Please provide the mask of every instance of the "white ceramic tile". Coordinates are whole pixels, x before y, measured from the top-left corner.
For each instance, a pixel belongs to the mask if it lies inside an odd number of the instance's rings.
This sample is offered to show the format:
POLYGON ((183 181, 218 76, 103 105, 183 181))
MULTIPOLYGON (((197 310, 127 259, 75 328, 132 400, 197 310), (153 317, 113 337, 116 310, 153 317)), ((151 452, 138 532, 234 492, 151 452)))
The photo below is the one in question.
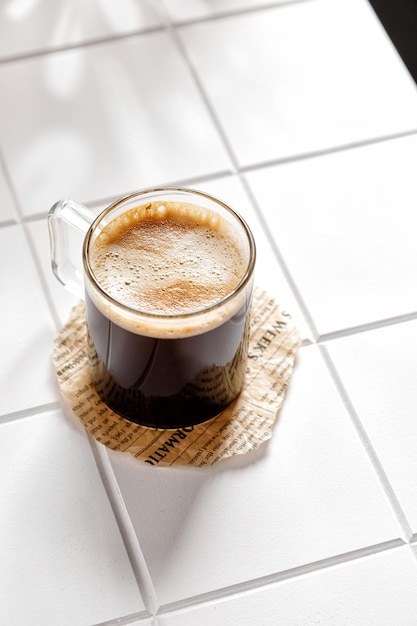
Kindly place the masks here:
POLYGON ((147 467, 125 454, 110 452, 110 459, 152 578, 159 602, 164 604, 291 568, 396 538, 400 532, 362 447, 323 364, 317 346, 301 347, 289 391, 271 440, 252 454, 222 462, 216 466, 196 469, 147 467))
POLYGON ((164 0, 164 3, 171 17, 175 20, 197 19, 217 16, 235 11, 256 9, 286 3, 292 0, 197 0, 164 0))
POLYGON ((17 55, 28 54, 53 49, 60 46, 80 44, 92 40, 126 34, 160 25, 156 10, 151 0, 118 0, 117 5, 107 0, 90 0, 86 2, 75 0, 69 3, 64 0, 44 0, 40 2, 29 0, 5 0, 0 7, 0 57, 9 58, 17 55))
POLYGON ((199 608, 180 611, 169 616, 160 616, 160 626, 213 626, 251 626, 258 624, 265 626, 276 626, 280 624, 287 626, 339 626, 344 625, 367 626, 371 625, 390 626, 397 624, 404 626, 414 626, 416 622, 417 602, 415 590, 417 582, 417 569, 408 547, 403 547, 370 556, 292 579, 251 592, 238 594, 232 598, 209 603, 199 608))
POLYGON ((416 455, 417 441, 417 397, 415 379, 417 368, 417 321, 411 321, 329 342, 326 346, 342 378, 353 404, 390 481, 414 533, 417 533, 417 459, 416 455))
POLYGON ((406 138, 387 141, 364 147, 253 172, 247 178, 269 225, 279 248, 321 334, 359 325, 416 311, 417 303, 415 284, 417 273, 417 259, 415 240, 415 209, 417 198, 414 165, 417 161, 417 135, 406 138))
POLYGON ((1 556, 0 583, 2 600, 0 609, 2 623, 39 625, 56 624, 73 626, 98 623, 109 619, 145 610, 142 599, 88 442, 80 426, 57 411, 24 418, 0 425, 0 497, 2 504, 0 511, 0 552, 1 556))
POLYGON ((308 2, 292 3, 267 10, 180 27, 180 33, 189 55, 240 164, 245 165, 293 156, 417 128, 417 88, 366 0, 316 0, 308 2))
POLYGON ((34 262, 26 242, 21 226, 14 225, 0 228, 0 292, 2 296, 2 319, 0 335, 0 381, 1 387, 0 414, 21 410, 56 400, 58 396, 51 362, 52 344, 55 330, 51 316, 44 298, 34 262))
POLYGON ((267 290, 292 316, 299 330, 302 339, 311 339, 311 333, 295 298, 275 256, 274 252, 252 204, 241 182, 237 176, 229 176, 206 181, 197 181, 192 187, 203 190, 218 197, 227 203, 243 216, 254 234, 257 249, 256 270, 256 284, 267 290))
POLYGON ((167 34, 156 32, 116 42, 56 53, 41 57, 0 66, 0 133, 7 165, 25 215, 45 213, 57 199, 67 196, 85 202, 121 195, 140 188, 228 170, 230 161, 186 65, 171 38, 167 34))
POLYGON ((16 211, 11 191, 0 162, 0 223, 6 223, 16 221, 17 217, 16 211))

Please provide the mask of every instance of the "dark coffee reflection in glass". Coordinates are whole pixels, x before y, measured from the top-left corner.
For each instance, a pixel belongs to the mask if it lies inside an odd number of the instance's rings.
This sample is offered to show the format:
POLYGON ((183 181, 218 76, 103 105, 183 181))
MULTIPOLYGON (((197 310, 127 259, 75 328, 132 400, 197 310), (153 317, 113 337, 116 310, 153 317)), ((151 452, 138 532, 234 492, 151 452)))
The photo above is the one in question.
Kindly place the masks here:
POLYGON ((245 375, 249 326, 249 301, 230 319, 216 328, 205 333, 189 337, 173 339, 164 339, 142 336, 122 328, 104 316, 87 295, 86 303, 89 333, 90 364, 97 391, 108 406, 130 421, 157 428, 171 428, 197 424, 213 417, 229 405, 241 391, 245 375))

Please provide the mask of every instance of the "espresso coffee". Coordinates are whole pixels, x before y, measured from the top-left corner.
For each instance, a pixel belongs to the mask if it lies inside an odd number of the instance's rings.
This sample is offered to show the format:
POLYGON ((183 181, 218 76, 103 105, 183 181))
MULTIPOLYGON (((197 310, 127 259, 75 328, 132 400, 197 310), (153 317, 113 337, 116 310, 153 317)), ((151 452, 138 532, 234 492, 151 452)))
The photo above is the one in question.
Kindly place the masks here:
POLYGON ((210 211, 188 204, 154 202, 128 211, 108 224, 96 239, 90 253, 90 260, 93 271, 102 288, 117 301, 129 307, 154 314, 175 315, 197 311, 216 303, 232 292, 241 279, 245 266, 244 252, 226 222, 210 211))
POLYGON ((175 202, 151 202, 125 212, 108 223, 91 243, 89 251, 90 269, 101 292, 86 285, 86 307, 88 324, 90 361, 93 381, 103 400, 115 411, 133 422, 158 428, 172 428, 199 423, 212 417, 225 408, 239 393, 243 386, 249 326, 248 315, 251 293, 246 289, 239 298, 228 298, 241 282, 247 269, 249 252, 238 234, 225 219, 207 209, 191 204, 175 202), (122 306, 112 307, 112 301, 122 306))

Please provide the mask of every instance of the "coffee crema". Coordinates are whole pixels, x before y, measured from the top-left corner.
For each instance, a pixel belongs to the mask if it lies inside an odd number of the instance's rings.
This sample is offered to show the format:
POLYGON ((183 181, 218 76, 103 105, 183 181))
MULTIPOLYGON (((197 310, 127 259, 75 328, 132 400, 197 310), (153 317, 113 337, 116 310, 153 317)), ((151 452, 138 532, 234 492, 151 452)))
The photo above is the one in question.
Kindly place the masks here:
POLYGON ((95 277, 103 290, 116 301, 132 309, 161 316, 183 315, 208 308, 232 293, 242 279, 247 263, 247 254, 237 235, 225 220, 210 210, 192 204, 171 202, 152 202, 129 210, 108 223, 94 241, 90 249, 90 264, 95 277))

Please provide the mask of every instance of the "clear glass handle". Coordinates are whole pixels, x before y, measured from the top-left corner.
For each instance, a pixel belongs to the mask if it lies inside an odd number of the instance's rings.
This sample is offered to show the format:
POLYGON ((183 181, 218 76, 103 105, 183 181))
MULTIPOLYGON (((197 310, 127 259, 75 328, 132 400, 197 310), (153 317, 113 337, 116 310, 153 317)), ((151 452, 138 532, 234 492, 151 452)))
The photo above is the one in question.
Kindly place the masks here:
POLYGON ((81 269, 76 266, 71 259, 68 234, 71 228, 85 234, 96 216, 88 208, 69 199, 56 202, 50 210, 48 216, 48 223, 50 242, 51 259, 52 269, 56 277, 65 288, 78 297, 83 298, 84 294, 83 274, 81 269))

